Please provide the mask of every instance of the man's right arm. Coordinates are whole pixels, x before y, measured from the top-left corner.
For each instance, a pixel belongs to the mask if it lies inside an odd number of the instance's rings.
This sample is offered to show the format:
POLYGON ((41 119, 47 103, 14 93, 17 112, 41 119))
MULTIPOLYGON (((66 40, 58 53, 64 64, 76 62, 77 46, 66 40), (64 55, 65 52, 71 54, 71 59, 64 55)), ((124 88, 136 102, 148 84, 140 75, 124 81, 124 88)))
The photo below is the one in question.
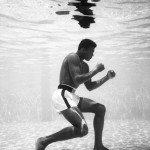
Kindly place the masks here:
POLYGON ((96 81, 88 80, 88 81, 84 83, 86 87, 89 91, 93 90, 99 87, 104 84, 104 83, 110 79, 114 78, 116 74, 113 70, 109 70, 107 74, 107 75, 100 79, 96 81))

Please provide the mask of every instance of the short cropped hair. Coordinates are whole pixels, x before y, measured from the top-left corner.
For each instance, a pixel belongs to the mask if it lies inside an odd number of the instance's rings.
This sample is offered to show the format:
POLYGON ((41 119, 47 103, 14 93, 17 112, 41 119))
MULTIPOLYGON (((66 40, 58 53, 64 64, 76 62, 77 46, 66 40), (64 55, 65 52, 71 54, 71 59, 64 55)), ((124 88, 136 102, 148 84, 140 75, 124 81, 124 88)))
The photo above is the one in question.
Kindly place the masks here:
POLYGON ((94 47, 94 49, 97 45, 95 42, 89 39, 85 39, 81 40, 81 42, 79 43, 78 50, 82 49, 80 48, 85 48, 86 49, 90 47, 94 47))

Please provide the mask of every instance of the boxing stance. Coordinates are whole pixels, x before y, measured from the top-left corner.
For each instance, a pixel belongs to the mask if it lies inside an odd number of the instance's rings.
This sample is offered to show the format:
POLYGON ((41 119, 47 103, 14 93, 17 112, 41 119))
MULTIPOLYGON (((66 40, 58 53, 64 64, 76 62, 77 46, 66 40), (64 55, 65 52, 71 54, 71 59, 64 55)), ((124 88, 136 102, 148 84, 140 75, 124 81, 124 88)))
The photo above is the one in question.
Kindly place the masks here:
POLYGON ((60 74, 59 84, 58 88, 54 93, 52 97, 53 103, 55 108, 57 112, 61 113, 64 117, 66 119, 71 123, 71 126, 65 128, 51 135, 44 137, 39 138, 36 143, 36 150, 45 150, 46 146, 54 142, 72 139, 73 138, 82 137, 88 134, 88 127, 86 122, 82 113, 85 112, 95 113, 93 124, 95 133, 95 137, 94 150, 109 150, 102 144, 102 134, 104 123, 104 118, 106 110, 105 106, 99 103, 87 98, 81 97, 75 94, 76 89, 83 83, 87 89, 91 91, 99 87, 104 83, 115 76, 115 72, 111 70, 102 78, 96 81, 92 81, 92 77, 105 69, 104 65, 101 63, 97 64, 94 69, 90 71, 88 64, 83 60, 90 61, 93 56, 95 48, 97 46, 95 42, 89 39, 83 39, 79 44, 77 52, 68 54, 64 59, 61 67, 60 74))

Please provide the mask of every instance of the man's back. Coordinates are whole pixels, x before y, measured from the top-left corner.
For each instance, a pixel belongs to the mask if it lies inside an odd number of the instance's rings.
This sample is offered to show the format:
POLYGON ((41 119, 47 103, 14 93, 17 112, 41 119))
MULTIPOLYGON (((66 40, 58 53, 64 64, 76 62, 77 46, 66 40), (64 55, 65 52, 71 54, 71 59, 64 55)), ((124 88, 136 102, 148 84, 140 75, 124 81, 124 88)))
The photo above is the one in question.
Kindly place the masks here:
POLYGON ((72 69, 74 62, 80 71, 81 68, 79 56, 75 53, 71 53, 67 55, 63 61, 60 72, 60 84, 66 84, 71 86, 75 88, 76 88, 80 85, 75 84, 73 77, 70 71, 70 70, 74 69, 73 68, 72 69))

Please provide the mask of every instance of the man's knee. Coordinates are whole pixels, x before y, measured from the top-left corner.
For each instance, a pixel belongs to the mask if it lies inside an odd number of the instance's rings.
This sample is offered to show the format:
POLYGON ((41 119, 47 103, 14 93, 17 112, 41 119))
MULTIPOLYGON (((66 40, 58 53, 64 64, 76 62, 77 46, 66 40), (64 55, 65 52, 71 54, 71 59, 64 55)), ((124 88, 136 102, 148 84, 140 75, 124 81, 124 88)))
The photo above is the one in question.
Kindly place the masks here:
POLYGON ((80 129, 78 129, 79 137, 82 137, 88 134, 88 126, 85 124, 84 123, 80 129))
POLYGON ((104 105, 97 103, 95 107, 96 113, 96 114, 100 116, 104 116, 106 112, 106 107, 104 105))
POLYGON ((88 126, 85 124, 83 124, 83 128, 82 135, 84 136, 88 134, 88 126))

